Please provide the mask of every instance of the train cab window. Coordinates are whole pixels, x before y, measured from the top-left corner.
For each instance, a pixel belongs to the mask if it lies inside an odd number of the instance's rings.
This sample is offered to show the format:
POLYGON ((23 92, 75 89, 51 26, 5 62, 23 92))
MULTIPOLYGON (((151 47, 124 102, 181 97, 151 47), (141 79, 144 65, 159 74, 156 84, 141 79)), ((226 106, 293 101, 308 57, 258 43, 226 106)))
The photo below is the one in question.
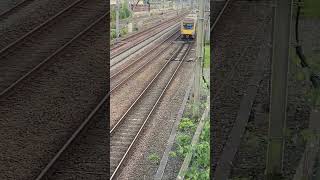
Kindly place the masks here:
POLYGON ((183 27, 186 29, 192 29, 193 27, 193 23, 184 23, 183 27))

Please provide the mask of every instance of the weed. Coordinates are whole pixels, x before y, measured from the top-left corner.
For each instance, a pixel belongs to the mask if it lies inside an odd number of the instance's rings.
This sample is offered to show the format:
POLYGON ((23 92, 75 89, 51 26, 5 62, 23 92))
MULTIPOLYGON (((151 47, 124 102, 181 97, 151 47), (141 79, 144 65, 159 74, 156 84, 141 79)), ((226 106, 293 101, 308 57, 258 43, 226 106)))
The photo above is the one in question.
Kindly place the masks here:
POLYGON ((179 125, 179 129, 182 131, 194 131, 196 127, 196 126, 193 121, 194 120, 192 120, 188 118, 183 118, 180 123, 179 125))
POLYGON ((175 158, 177 156, 176 152, 172 151, 170 151, 169 154, 170 157, 175 158))
POLYGON ((151 153, 153 154, 149 155, 148 159, 153 163, 158 165, 160 161, 160 157, 155 153, 151 153))
POLYGON ((210 137, 210 121, 206 121, 204 125, 204 128, 202 132, 201 131, 200 139, 199 143, 195 146, 194 150, 193 159, 191 164, 186 175, 186 179, 194 180, 198 179, 209 180, 210 164, 210 143, 209 145, 210 137))
POLYGON ((177 143, 178 147, 177 148, 177 152, 180 157, 184 157, 191 149, 191 144, 190 146, 191 140, 191 136, 187 134, 181 134, 177 136, 177 143))

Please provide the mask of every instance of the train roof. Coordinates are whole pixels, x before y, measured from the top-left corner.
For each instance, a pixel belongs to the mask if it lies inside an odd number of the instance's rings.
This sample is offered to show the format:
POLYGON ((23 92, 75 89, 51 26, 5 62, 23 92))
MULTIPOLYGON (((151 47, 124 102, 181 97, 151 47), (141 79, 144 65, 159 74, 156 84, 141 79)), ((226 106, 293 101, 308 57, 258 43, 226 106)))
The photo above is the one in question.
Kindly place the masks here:
POLYGON ((184 22, 190 23, 191 22, 195 22, 197 18, 196 14, 190 14, 184 18, 183 21, 184 22))

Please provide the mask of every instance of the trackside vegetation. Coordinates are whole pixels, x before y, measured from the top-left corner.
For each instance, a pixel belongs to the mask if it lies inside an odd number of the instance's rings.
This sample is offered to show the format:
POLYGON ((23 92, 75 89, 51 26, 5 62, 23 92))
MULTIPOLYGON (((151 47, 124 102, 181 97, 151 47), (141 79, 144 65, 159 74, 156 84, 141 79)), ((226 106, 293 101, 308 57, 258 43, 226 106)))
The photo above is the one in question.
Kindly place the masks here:
POLYGON ((200 136, 200 140, 198 144, 195 147, 193 154, 192 160, 185 178, 186 180, 190 179, 191 180, 196 180, 200 179, 203 180, 209 180, 210 164, 210 121, 206 120, 203 130, 200 136))
MULTIPOLYGON (((127 0, 126 0, 122 2, 120 6, 119 17, 120 21, 121 20, 127 19, 132 17, 132 13, 129 8, 127 0)), ((116 18, 116 7, 112 7, 110 12, 110 16, 111 22, 110 21, 111 29, 110 27, 111 31, 110 33, 111 39, 117 38, 116 37, 116 18)), ((120 30, 120 36, 123 36, 127 34, 128 32, 128 28, 126 27, 122 27, 120 30)))

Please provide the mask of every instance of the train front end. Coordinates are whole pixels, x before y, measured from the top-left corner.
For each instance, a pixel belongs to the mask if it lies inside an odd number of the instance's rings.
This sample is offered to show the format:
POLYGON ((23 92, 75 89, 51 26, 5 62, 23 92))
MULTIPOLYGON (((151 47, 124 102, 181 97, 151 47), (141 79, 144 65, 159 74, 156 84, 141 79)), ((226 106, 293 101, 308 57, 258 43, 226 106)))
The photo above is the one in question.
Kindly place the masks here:
POLYGON ((182 38, 189 39, 194 39, 195 37, 195 25, 196 27, 195 20, 192 18, 188 18, 184 19, 181 23, 181 32, 182 38))

